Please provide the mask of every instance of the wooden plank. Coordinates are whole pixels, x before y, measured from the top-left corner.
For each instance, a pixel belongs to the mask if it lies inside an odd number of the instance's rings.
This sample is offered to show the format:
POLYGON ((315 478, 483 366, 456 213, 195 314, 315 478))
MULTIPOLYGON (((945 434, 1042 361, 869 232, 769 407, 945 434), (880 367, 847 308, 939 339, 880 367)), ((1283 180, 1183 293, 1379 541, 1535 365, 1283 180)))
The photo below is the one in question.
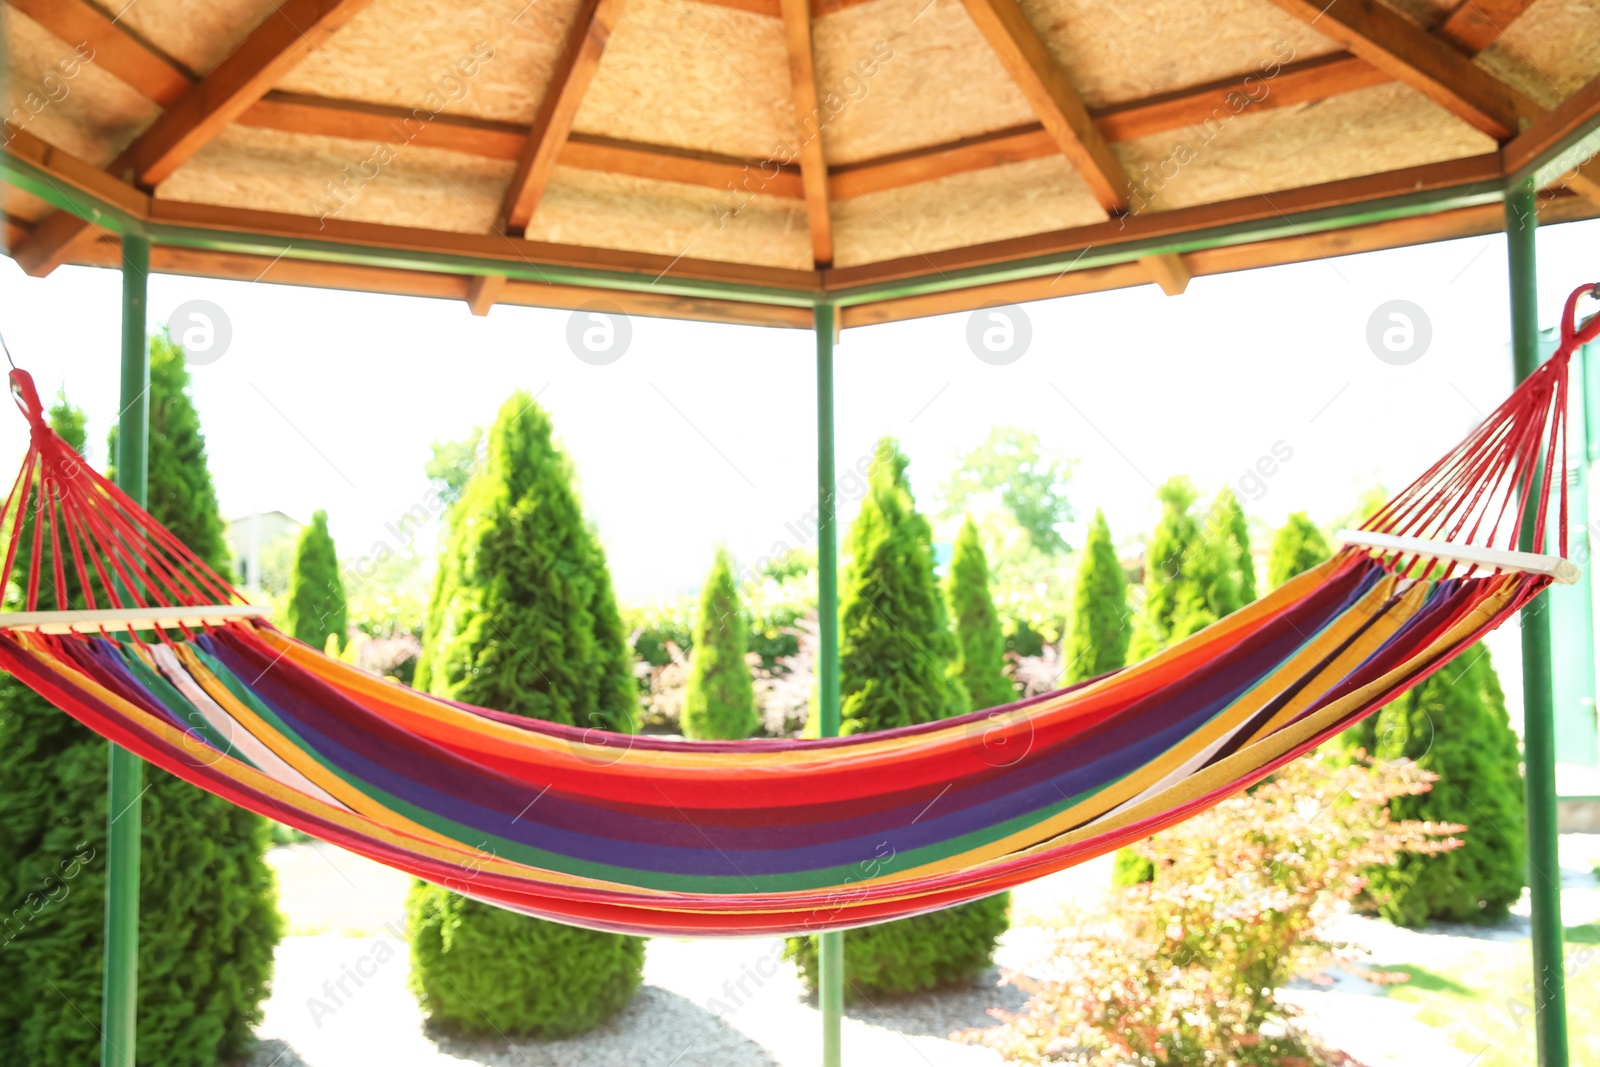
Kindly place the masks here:
POLYGON ((1126 174, 1095 125, 1074 87, 1049 53, 1032 24, 1014 0, 962 0, 966 10, 1030 105, 1045 129, 1089 187, 1097 202, 1110 214, 1127 210, 1130 189, 1126 174))
POLYGON ((153 225, 170 224, 294 241, 345 243, 398 252, 465 256, 523 266, 530 264, 623 272, 655 279, 699 280, 781 288, 807 293, 818 288, 818 275, 812 271, 543 242, 497 234, 472 234, 295 214, 158 199, 152 199, 147 218, 153 225))
POLYGON ((582 169, 702 186, 723 191, 751 186, 758 194, 803 200, 805 194, 800 169, 792 165, 780 165, 776 174, 767 173, 774 164, 703 153, 696 153, 660 146, 636 144, 583 135, 572 135, 558 158, 561 165, 582 169))
POLYGON ((480 317, 485 316, 503 293, 508 279, 502 275, 483 275, 473 277, 468 280, 466 302, 472 315, 480 317))
POLYGON ((1362 530, 1342 529, 1335 534, 1335 539, 1347 545, 1378 550, 1383 554, 1397 553, 1425 560, 1437 559, 1464 563, 1492 570, 1517 571, 1551 577, 1558 584, 1574 585, 1582 578, 1582 572, 1576 565, 1559 556, 1507 550, 1443 540, 1416 538, 1362 530))
POLYGON ((125 630, 175 629, 180 626, 219 625, 235 619, 269 618, 272 612, 269 606, 246 604, 175 606, 135 608, 8 612, 0 614, 0 630, 36 632, 49 634, 94 633, 102 629, 125 630))
POLYGON ((567 35, 563 52, 535 116, 527 141, 504 197, 498 224, 503 233, 522 232, 532 217, 570 133, 572 124, 626 0, 584 0, 567 35))
POLYGON ((885 323, 1009 304, 1138 286, 1150 283, 1149 273, 1139 263, 1124 263, 1042 277, 844 307, 840 312, 840 322, 844 328, 885 323))
POLYGON ((130 183, 149 188, 160 183, 269 91, 272 86, 367 6, 372 0, 285 0, 228 56, 161 115, 107 170, 130 183))
POLYGON ((1488 154, 1326 183, 1264 195, 1129 216, 1107 222, 825 271, 824 288, 834 290, 881 284, 927 274, 1004 263, 1035 256, 1055 255, 1136 240, 1173 237, 1195 230, 1277 218, 1299 212, 1348 207, 1370 200, 1501 179, 1499 153, 1488 154))
MULTIPOLYGON (((1502 205, 1494 203, 1309 235, 1281 238, 1185 253, 1183 260, 1194 276, 1208 276, 1433 242, 1500 233, 1504 224, 1502 205)), ((848 327, 968 311, 981 307, 1138 286, 1149 282, 1148 273, 1136 262, 954 291, 841 308, 841 321, 848 327)), ((1600 207, 1576 196, 1540 197, 1540 225, 1582 220, 1600 216, 1600 207)))
POLYGON ((820 267, 832 264, 833 246, 828 200, 829 186, 822 142, 825 119, 818 103, 815 80, 810 6, 806 0, 779 0, 786 40, 792 99, 794 128, 798 131, 800 172, 806 205, 813 264, 820 267))
POLYGON ((834 200, 844 200, 966 172, 1060 154, 1059 146, 1040 124, 1008 129, 930 148, 913 150, 833 168, 828 180, 828 196, 834 200))
MULTIPOLYGON (((216 68, 176 99, 107 169, 112 176, 139 187, 150 188, 160 183, 260 98, 288 72, 372 0, 285 0, 216 68)), ((78 221, 42 227, 18 248, 18 262, 30 264, 29 272, 41 277, 63 261, 89 224, 78 221)))
POLYGON ((93 49, 93 63, 119 79, 147 98, 165 107, 175 103, 190 87, 192 79, 188 71, 134 36, 86 0, 9 0, 11 5, 68 44, 86 43, 93 49))
POLYGON ((439 149, 492 159, 517 160, 527 140, 526 129, 516 124, 424 112, 420 118, 414 110, 274 92, 249 107, 238 119, 239 125, 296 133, 439 149))
POLYGON ((1518 127, 1518 108, 1508 88, 1474 64, 1451 44, 1431 35, 1401 15, 1373 0, 1272 0, 1278 7, 1296 16, 1351 53, 1414 88, 1480 130, 1501 141, 1516 135, 1518 127))
MULTIPOLYGON (((158 245, 152 248, 152 271, 159 273, 454 300, 467 300, 470 280, 467 276, 389 268, 300 260, 158 245)), ((809 329, 813 321, 810 309, 650 293, 602 292, 589 288, 509 280, 500 294, 500 304, 575 310, 600 298, 609 300, 631 315, 787 328, 809 329)), ((120 265, 120 251, 115 239, 99 241, 79 263, 114 268, 120 265)))
POLYGON ((1270 76, 1258 70, 1092 112, 1096 125, 1109 142, 1122 142, 1203 123, 1226 116, 1298 105, 1389 82, 1395 79, 1360 58, 1342 52, 1285 65, 1270 76))
POLYGON ((1462 0, 1436 30, 1436 34, 1470 56, 1490 46, 1532 4, 1533 0, 1462 0))
POLYGON ((1505 171, 1513 173, 1531 165, 1534 161, 1571 137, 1600 129, 1600 77, 1596 77, 1552 109, 1535 118, 1527 128, 1503 147, 1502 154, 1505 171))
POLYGON ((1141 258, 1138 262, 1146 271, 1149 277, 1153 281, 1169 296, 1182 295, 1193 276, 1182 255, 1169 253, 1141 258))

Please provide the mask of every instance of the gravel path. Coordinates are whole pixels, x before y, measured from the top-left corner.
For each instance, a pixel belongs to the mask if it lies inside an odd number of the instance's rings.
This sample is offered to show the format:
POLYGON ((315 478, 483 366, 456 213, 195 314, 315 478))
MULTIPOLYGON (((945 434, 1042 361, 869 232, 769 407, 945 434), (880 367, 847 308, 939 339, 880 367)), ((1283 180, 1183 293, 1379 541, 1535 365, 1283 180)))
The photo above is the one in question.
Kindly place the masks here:
MULTIPOLYGON (((273 988, 258 1034, 263 1040, 247 1067, 339 1067, 369 1063, 395 1067, 500 1067, 814 1067, 820 1060, 820 1018, 774 939, 719 941, 653 939, 648 947, 643 987, 628 1008, 612 1022, 580 1038, 564 1041, 458 1041, 429 1032, 406 985, 408 954, 398 926, 408 879, 325 845, 302 845, 273 852, 293 933, 280 944, 273 988)), ((1025 998, 992 972, 971 989, 847 1009, 842 1042, 848 1067, 999 1067, 994 1052, 949 1040, 952 1031, 994 1024, 990 1009, 1017 1010, 1025 998)), ((1375 1067, 1424 1063, 1451 1067, 1471 1061, 1450 1047, 1445 1034, 1415 1021, 1412 1008, 1359 978, 1340 974, 1331 988, 1299 984, 1285 995, 1302 1008, 1307 1028, 1375 1067)), ((1001 967, 1028 971, 1045 949, 1045 924, 1068 904, 1089 904, 1109 883, 1109 858, 1024 886, 1013 895, 1014 924, 996 957, 1001 967)), ((1415 932, 1355 916, 1342 919, 1337 935, 1368 950, 1371 963, 1429 963, 1471 944, 1527 941, 1526 904, 1504 924, 1489 929, 1462 927, 1415 932)), ((1571 835, 1563 840, 1565 917, 1569 925, 1600 919, 1600 888, 1589 867, 1600 854, 1600 836, 1571 835)))

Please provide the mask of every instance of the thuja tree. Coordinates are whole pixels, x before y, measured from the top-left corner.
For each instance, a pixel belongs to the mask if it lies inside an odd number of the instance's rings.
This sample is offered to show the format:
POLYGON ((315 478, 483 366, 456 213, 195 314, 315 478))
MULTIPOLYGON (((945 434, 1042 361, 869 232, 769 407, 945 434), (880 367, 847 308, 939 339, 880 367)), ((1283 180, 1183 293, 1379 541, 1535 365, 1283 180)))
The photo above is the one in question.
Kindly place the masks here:
POLYGON ((334 542, 328 530, 326 512, 319 510, 313 514, 311 523, 302 531, 298 541, 290 583, 286 619, 290 631, 294 637, 320 649, 333 637, 341 649, 348 641, 348 609, 334 542))
POLYGON ((1189 512, 1197 496, 1187 479, 1175 476, 1157 491, 1163 510, 1148 545, 1145 566, 1145 602, 1130 640, 1129 655, 1134 660, 1143 659, 1165 647, 1180 633, 1186 622, 1205 602, 1196 578, 1196 548, 1200 539, 1199 525, 1189 512))
POLYGON ((1331 554, 1331 549, 1325 537, 1304 511, 1289 514, 1285 524, 1274 537, 1268 561, 1268 585, 1275 588, 1326 560, 1331 554))
POLYGON ((990 708, 1010 703, 1016 699, 1016 690, 1005 673, 1005 639, 989 586, 989 570, 976 525, 969 516, 964 522, 954 544, 945 590, 949 615, 953 623, 957 646, 957 674, 975 708, 990 708))
MULTIPOLYGON (((98 1062, 104 936, 107 743, 6 676, 0 679, 0 872, 6 982, 0 982, 0 1062, 65 1067, 98 1062)), ((273 875, 263 856, 269 840, 266 821, 147 765, 141 807, 138 1063, 176 1067, 209 1067, 248 1056, 270 978, 274 948, 281 934, 273 875)), ((188 394, 188 376, 181 350, 160 335, 151 346, 149 510, 215 569, 226 572, 227 554, 198 415, 188 394)), ((76 447, 83 444, 81 419, 57 423, 76 426, 76 447)))
POLYGON ((1111 531, 1102 511, 1097 511, 1089 529, 1075 579, 1071 619, 1063 650, 1064 672, 1061 684, 1069 685, 1121 668, 1126 662, 1130 631, 1126 578, 1112 542, 1111 531))
POLYGON ((753 680, 747 660, 748 630, 728 553, 720 549, 704 585, 693 632, 692 661, 681 720, 684 734, 693 739, 736 740, 750 737, 760 725, 755 703, 753 680))
POLYGON ((1511 729, 1501 687, 1485 646, 1472 647, 1419 685, 1340 736, 1346 749, 1363 748, 1379 761, 1409 760, 1438 777, 1429 791, 1392 802, 1396 818, 1466 825, 1462 847, 1438 854, 1404 855, 1394 863, 1370 868, 1368 890, 1360 903, 1393 922, 1412 927, 1431 921, 1494 922, 1520 897, 1524 884, 1524 799, 1518 740, 1511 729))
MULTIPOLYGON (((580 509, 569 459, 554 445, 550 420, 525 392, 508 399, 488 433, 486 451, 449 513, 450 527, 434 588, 416 684, 440 696, 553 722, 627 732, 632 730, 636 686, 603 551, 580 509)), ((413 990, 436 1024, 472 1034, 563 1036, 588 1030, 623 1009, 640 983, 644 950, 642 939, 572 928, 505 911, 420 882, 407 899, 413 990)))
MULTIPOLYGON (((844 733, 853 734, 932 721, 970 710, 970 697, 955 671, 956 645, 935 580, 930 526, 915 508, 906 473, 907 461, 891 439, 880 441, 869 474, 869 488, 847 538, 849 564, 842 583, 840 668, 844 733)), ((1008 896, 1004 894, 935 913, 844 933, 845 994, 851 998, 892 996, 968 982, 990 966, 996 940, 1007 927, 1008 896)), ((784 955, 796 961, 807 984, 816 988, 817 970, 816 937, 796 937, 788 940, 784 955)))

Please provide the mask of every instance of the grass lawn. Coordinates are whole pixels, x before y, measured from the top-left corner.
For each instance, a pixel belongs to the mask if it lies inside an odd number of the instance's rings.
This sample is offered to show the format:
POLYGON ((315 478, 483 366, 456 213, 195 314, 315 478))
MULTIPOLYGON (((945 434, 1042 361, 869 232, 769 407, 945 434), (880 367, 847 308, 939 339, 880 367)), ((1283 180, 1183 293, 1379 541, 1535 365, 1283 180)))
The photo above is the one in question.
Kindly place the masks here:
MULTIPOLYGON (((1408 965, 1380 968, 1410 975, 1410 981, 1389 987, 1389 996, 1418 1006, 1417 1020, 1445 1032, 1454 1047, 1479 1057, 1472 1067, 1534 1067, 1533 997, 1530 984, 1531 962, 1528 942, 1508 944, 1492 943, 1454 955, 1436 971, 1408 965)), ((1592 1022, 1600 1003, 1600 927, 1588 926, 1568 929, 1566 981, 1572 1063, 1576 1067, 1600 1067, 1600 1029, 1592 1022)))

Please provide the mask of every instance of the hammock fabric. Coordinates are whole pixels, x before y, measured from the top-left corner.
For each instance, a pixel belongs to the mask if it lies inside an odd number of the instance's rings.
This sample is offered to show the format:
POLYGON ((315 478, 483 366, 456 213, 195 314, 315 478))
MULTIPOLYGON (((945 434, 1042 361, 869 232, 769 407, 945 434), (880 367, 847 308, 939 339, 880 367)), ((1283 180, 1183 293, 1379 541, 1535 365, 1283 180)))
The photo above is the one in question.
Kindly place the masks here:
MULTIPOLYGON (((188 782, 322 839, 489 903, 576 925, 631 933, 705 936, 811 932, 869 924, 967 902, 1096 856, 1180 821, 1247 787, 1417 684, 1541 592, 1549 576, 1443 562, 1420 554, 1351 549, 1151 659, 1072 688, 954 719, 839 739, 697 743, 585 731, 448 702, 378 679, 253 620, 65 633, 0 627, 0 666, 95 731, 188 782)), ((31 378, 13 371, 13 391, 32 428, 32 445, 1 518, 11 532, 4 571, 29 613, 46 604, 96 610, 241 604, 238 594, 47 427, 31 378)), ((1525 524, 1541 547, 1554 482, 1559 553, 1566 554, 1564 414, 1570 352, 1600 330, 1600 319, 1578 332, 1573 313, 1580 290, 1568 302, 1560 349, 1458 446, 1366 523, 1370 531, 1470 546, 1512 548, 1525 524)))

